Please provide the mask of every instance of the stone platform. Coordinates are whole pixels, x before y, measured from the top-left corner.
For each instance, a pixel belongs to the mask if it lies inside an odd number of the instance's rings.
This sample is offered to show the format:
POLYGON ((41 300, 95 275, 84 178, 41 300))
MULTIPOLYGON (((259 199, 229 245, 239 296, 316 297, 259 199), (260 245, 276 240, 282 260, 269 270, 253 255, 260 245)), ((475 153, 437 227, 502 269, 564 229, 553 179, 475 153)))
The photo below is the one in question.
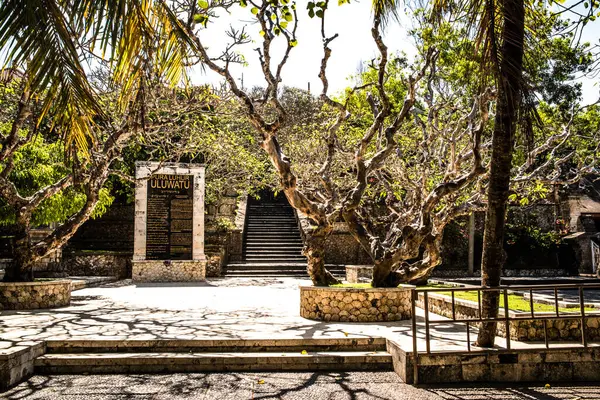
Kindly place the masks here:
MULTIPOLYGON (((200 283, 173 283, 169 284, 118 282, 95 288, 87 288, 74 292, 70 306, 59 310, 5 311, 0 316, 0 365, 5 355, 15 353, 32 344, 66 340, 87 341, 102 344, 102 341, 205 340, 240 340, 246 343, 251 340, 290 340, 384 338, 388 344, 392 342, 406 354, 412 351, 413 338, 410 321, 367 323, 324 322, 308 320, 297 315, 300 305, 299 284, 309 285, 310 281, 287 278, 277 279, 230 279, 222 278, 200 283)), ((452 353, 452 359, 464 360, 466 348, 466 328, 461 324, 442 323, 431 326, 431 349, 437 352, 452 353)), ((417 309, 418 336, 417 341, 419 352, 425 351, 423 309, 417 309)), ((510 342, 513 349, 538 352, 544 347, 542 343, 510 342)), ((498 352, 504 352, 505 346, 503 338, 497 338, 498 352)), ((429 313, 429 319, 446 321, 443 317, 429 313)), ((22 370, 26 373, 28 360, 23 359, 22 370)), ((571 344, 553 344, 553 348, 571 344)), ((478 355, 473 352, 469 357, 478 355)))

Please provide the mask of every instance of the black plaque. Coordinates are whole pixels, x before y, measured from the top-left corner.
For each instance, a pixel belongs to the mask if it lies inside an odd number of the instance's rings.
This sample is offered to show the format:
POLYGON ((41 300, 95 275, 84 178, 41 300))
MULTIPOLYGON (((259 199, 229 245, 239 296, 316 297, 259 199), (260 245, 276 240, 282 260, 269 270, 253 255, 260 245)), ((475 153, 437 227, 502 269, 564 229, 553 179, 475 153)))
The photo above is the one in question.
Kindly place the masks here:
POLYGON ((193 233, 192 229, 193 213, 193 175, 178 175, 156 174, 151 177, 148 182, 146 240, 146 260, 192 260, 192 239, 193 233))

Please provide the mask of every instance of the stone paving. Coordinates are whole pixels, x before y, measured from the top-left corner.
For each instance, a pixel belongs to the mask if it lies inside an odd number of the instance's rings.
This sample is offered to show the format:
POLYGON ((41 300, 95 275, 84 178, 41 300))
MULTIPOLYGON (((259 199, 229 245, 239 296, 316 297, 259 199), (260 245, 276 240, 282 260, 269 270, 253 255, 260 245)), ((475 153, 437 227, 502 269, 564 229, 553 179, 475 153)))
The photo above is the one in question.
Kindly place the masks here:
POLYGON ((147 399, 254 400, 264 399, 299 400, 486 400, 529 400, 533 399, 550 400, 579 400, 600 398, 600 386, 564 386, 558 385, 547 388, 542 384, 527 386, 499 385, 471 386, 423 386, 415 387, 403 384, 394 372, 355 372, 327 373, 253 373, 141 375, 65 375, 35 376, 4 393, 6 400, 29 399, 78 399, 93 400, 116 399, 147 399))
MULTIPOLYGON (((257 339, 347 337, 383 337, 392 339, 406 349, 412 349, 411 321, 363 323, 319 322, 300 317, 300 285, 310 285, 309 279, 285 278, 220 278, 201 283, 157 283, 135 284, 127 280, 92 288, 73 291, 71 306, 51 310, 7 311, 0 312, 0 350, 13 347, 20 342, 50 339, 257 339)), ((431 326, 431 350, 466 350, 466 327, 460 324, 442 323, 431 326)), ((423 310, 417 307, 417 320, 419 324, 418 342, 420 351, 425 350, 423 319, 423 310)), ((539 343, 512 342, 512 348, 544 346, 539 343)), ((445 319, 430 312, 430 320, 445 319)), ((505 339, 497 338, 498 347, 504 347, 505 339)))
MULTIPOLYGON (((410 321, 378 323, 347 323, 310 321, 299 316, 299 285, 309 285, 309 280, 289 278, 221 278, 195 284, 133 284, 127 281, 74 291, 70 306, 53 310, 13 311, 2 312, 0 316, 0 349, 10 347, 21 341, 79 338, 94 339, 206 339, 210 338, 251 339, 340 337, 359 337, 372 336, 392 338, 409 346, 412 342, 410 321)), ((439 324, 432 331, 434 346, 443 344, 444 348, 466 348, 464 328, 450 324, 439 324)))

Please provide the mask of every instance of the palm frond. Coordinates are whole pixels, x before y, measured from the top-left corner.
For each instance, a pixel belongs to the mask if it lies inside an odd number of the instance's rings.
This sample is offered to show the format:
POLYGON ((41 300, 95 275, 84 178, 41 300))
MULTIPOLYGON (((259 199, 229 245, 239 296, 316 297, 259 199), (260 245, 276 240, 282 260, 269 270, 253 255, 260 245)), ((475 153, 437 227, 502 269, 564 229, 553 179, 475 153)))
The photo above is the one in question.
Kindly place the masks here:
POLYGON ((372 0, 372 9, 375 16, 381 18, 381 23, 384 28, 392 19, 398 21, 399 19, 399 8, 402 3, 398 0, 372 0))
POLYGON ((178 26, 162 0, 73 0, 69 1, 51 0, 5 0, 0 5, 0 44, 6 55, 6 64, 26 70, 30 90, 44 95, 45 101, 41 117, 51 117, 55 125, 63 130, 67 142, 87 150, 86 143, 93 139, 93 126, 95 121, 101 121, 105 116, 81 64, 86 51, 100 52, 102 57, 108 60, 113 73, 113 79, 123 89, 119 104, 124 110, 132 100, 140 99, 139 92, 141 81, 150 70, 174 85, 186 80, 185 69, 189 41, 182 39, 185 35, 185 30, 178 26))
MULTIPOLYGON (((97 101, 80 62, 77 49, 72 39, 74 34, 66 17, 65 8, 58 3, 48 0, 6 0, 0 6, 0 46, 7 52, 6 63, 26 71, 27 84, 32 92, 44 93, 44 103, 39 117, 40 121, 51 113, 56 125, 73 120, 65 115, 72 115, 73 109, 69 111, 62 107, 74 103, 82 114, 77 118, 79 122, 76 134, 92 138, 92 126, 94 118, 103 116, 103 112, 97 101)), ((76 141, 83 144, 84 140, 80 138, 76 141)))

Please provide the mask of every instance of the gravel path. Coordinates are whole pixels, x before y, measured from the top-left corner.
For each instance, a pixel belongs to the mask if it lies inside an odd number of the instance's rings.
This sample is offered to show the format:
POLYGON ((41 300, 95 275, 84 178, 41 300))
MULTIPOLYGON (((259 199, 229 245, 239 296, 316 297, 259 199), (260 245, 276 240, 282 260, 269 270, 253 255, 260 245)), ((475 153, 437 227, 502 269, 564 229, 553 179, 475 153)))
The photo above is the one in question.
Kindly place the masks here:
POLYGON ((569 400, 600 399, 600 386, 554 386, 546 389, 543 385, 528 386, 418 387, 403 384, 393 372, 341 373, 256 373, 141 375, 70 375, 36 376, 0 395, 2 399, 82 399, 89 400, 112 399, 166 399, 241 400, 275 399, 294 400, 364 400, 368 399, 437 400, 445 399, 460 400, 511 400, 516 399, 569 400))

